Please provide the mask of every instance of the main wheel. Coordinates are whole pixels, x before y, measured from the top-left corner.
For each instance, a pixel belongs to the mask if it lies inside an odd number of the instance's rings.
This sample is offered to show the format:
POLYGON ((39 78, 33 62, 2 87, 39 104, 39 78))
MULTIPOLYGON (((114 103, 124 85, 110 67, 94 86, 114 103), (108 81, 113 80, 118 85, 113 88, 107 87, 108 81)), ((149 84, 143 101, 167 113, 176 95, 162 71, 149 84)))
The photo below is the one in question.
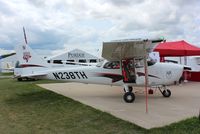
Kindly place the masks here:
POLYGON ((134 93, 130 92, 126 92, 123 97, 125 102, 130 103, 131 103, 135 100, 135 96, 134 93))
POLYGON ((166 91, 165 89, 162 93, 163 96, 166 97, 170 97, 171 96, 171 92, 168 88, 166 91))

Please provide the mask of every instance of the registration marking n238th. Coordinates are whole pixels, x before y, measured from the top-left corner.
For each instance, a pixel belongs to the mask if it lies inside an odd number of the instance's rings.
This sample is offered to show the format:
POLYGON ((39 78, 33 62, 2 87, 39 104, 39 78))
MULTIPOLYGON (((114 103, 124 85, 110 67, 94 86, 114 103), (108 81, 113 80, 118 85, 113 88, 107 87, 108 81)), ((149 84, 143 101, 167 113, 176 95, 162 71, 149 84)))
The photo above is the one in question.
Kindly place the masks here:
POLYGON ((54 75, 55 79, 88 79, 87 74, 86 76, 85 72, 81 71, 77 72, 79 71, 75 72, 53 72, 53 77, 54 75))

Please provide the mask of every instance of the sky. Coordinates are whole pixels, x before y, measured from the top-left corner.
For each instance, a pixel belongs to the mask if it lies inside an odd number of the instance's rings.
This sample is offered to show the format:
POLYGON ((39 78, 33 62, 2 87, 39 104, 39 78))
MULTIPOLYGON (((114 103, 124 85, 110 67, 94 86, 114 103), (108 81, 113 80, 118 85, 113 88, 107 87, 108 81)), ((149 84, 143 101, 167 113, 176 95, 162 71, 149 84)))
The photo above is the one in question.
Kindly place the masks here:
POLYGON ((25 26, 28 43, 38 54, 48 56, 57 54, 74 49, 75 48, 81 49, 95 55, 101 53, 102 43, 103 41, 107 41, 119 39, 148 38, 164 37, 168 41, 184 40, 194 45, 200 46, 200 0, 0 0, 0 54, 12 51, 18 45, 24 42, 23 32, 22 28, 25 26))

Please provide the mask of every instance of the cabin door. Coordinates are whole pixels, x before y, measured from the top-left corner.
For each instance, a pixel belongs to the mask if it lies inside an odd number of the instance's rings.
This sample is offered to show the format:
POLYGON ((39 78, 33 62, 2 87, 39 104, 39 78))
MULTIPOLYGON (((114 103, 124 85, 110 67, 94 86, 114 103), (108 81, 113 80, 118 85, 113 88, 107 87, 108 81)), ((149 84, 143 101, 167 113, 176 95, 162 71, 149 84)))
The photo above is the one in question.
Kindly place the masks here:
POLYGON ((134 59, 125 59, 127 60, 122 60, 122 71, 123 79, 124 83, 136 83, 136 74, 135 67, 135 63, 134 59))

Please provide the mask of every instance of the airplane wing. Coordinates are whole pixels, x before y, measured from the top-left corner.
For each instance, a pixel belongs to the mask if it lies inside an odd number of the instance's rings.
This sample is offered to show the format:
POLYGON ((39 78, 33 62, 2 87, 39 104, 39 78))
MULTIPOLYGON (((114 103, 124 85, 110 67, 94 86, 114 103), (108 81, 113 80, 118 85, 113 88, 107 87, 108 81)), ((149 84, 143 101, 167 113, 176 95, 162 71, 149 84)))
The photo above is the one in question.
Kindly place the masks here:
POLYGON ((118 40, 107 42, 103 42, 103 46, 102 57, 108 60, 118 60, 130 58, 137 57, 142 57, 147 53, 151 52, 155 47, 157 44, 158 43, 163 41, 163 39, 146 40, 138 39, 130 39, 126 40, 118 40))

